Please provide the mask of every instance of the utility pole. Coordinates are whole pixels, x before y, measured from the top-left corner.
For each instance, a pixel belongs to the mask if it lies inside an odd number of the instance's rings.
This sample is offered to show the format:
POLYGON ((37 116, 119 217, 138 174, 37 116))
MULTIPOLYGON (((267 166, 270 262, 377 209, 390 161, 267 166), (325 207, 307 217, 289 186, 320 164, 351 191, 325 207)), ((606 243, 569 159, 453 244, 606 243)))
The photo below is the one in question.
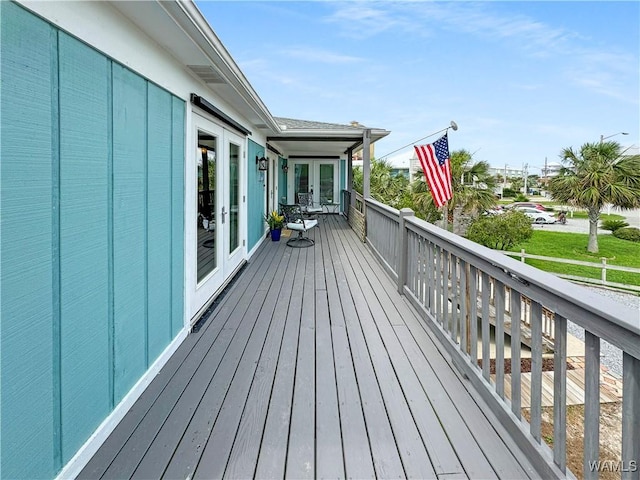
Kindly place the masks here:
POLYGON ((506 189, 507 171, 507 164, 505 164, 504 172, 503 183, 503 199, 504 197, 504 190, 506 189))
POLYGON ((528 164, 526 162, 523 167, 524 187, 524 195, 527 195, 528 191, 527 186, 528 168, 528 164))

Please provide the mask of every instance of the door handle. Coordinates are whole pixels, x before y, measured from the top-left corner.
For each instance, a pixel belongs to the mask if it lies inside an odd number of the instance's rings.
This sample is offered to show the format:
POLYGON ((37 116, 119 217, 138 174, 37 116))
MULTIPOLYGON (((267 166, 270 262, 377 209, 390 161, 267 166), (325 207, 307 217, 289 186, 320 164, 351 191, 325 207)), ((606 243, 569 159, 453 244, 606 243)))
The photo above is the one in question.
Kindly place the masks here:
POLYGON ((224 224, 225 222, 225 217, 226 213, 225 208, 223 205, 221 212, 221 223, 224 224))

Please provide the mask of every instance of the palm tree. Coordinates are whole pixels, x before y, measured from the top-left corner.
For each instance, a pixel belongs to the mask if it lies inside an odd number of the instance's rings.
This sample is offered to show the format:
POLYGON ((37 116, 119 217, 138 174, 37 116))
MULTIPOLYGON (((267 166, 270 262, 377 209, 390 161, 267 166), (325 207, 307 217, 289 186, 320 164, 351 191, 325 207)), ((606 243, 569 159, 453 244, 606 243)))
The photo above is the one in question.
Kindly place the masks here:
MULTIPOLYGON (((389 205, 397 209, 403 200, 403 195, 407 190, 409 181, 402 175, 392 173, 393 168, 389 161, 372 159, 371 164, 370 182, 371 196, 382 203, 389 205)), ((363 191, 363 173, 361 167, 355 167, 353 173, 353 181, 354 189, 360 193, 363 191)))
MULTIPOLYGON (((447 204, 447 211, 448 221, 452 222, 455 209, 460 206, 463 213, 475 215, 494 206, 496 202, 494 194, 495 178, 489 172, 490 165, 486 161, 472 162, 472 155, 467 151, 463 149, 454 151, 450 155, 453 197, 447 204)), ((422 182, 413 182, 414 202, 419 209, 426 212, 433 211, 429 206, 434 204, 426 183, 422 182)), ((416 174, 423 181, 424 175, 420 169, 416 174)))
POLYGON ((625 156, 617 142, 609 141, 597 143, 585 143, 578 152, 570 148, 563 149, 560 156, 562 160, 563 166, 558 175, 550 179, 548 187, 553 199, 587 209, 589 220, 589 236, 587 252, 598 253, 597 229, 601 209, 608 203, 624 209, 638 208, 640 204, 640 156, 625 156))

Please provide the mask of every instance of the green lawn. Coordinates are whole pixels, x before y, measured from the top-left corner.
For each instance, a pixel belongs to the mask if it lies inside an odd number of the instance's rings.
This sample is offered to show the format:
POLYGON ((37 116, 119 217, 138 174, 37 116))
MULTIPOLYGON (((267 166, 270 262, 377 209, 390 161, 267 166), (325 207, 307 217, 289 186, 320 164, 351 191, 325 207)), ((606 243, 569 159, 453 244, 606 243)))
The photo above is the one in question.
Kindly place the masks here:
MULTIPOLYGON (((537 255, 578 260, 588 262, 601 263, 601 258, 605 257, 608 264, 640 268, 640 243, 636 243, 619 239, 608 234, 598 236, 599 254, 591 254, 586 251, 588 240, 588 235, 584 234, 535 230, 530 240, 510 250, 515 251, 524 249, 526 253, 537 255)), ((566 274, 598 279, 602 276, 600 269, 590 267, 564 264, 546 261, 526 259, 528 264, 549 272, 566 274)), ((607 270, 607 280, 630 285, 640 285, 640 274, 607 270)))
MULTIPOLYGON (((606 220, 625 220, 626 217, 618 214, 606 214, 600 213, 600 222, 606 220)), ((572 218, 579 219, 588 219, 588 213, 585 211, 575 211, 572 215, 570 212, 567 216, 568 220, 572 218)))

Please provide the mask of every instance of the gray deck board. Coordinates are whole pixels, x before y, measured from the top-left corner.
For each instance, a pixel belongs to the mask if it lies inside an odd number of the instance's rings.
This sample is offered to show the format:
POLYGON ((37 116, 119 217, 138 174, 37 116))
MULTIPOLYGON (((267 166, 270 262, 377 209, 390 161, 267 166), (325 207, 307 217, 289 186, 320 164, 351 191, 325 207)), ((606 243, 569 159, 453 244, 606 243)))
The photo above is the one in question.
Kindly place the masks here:
MULTIPOLYGON (((134 457, 133 453, 149 445, 150 440, 149 436, 140 434, 146 424, 153 416, 149 414, 152 409, 155 416, 157 411, 173 407, 171 392, 181 392, 201 363, 202 357, 199 353, 206 352, 226 323, 228 313, 233 310, 228 306, 237 304, 246 288, 255 281, 255 277, 244 276, 237 281, 236 289, 223 299, 217 311, 218 321, 206 323, 199 333, 188 336, 179 348, 125 416, 118 426, 88 463, 80 475, 81 478, 109 478, 106 472, 116 457, 122 452, 123 454, 115 464, 115 468, 122 469, 127 464, 127 460, 134 457), (139 431, 139 437, 134 436, 139 431), (126 447, 132 449, 127 451, 126 447)), ((270 258, 264 250, 261 255, 257 256, 253 265, 257 272, 266 271, 269 267, 270 258)))
POLYGON ((302 266, 306 264, 306 250, 295 249, 297 267, 292 274, 293 286, 290 299, 285 299, 288 303, 288 308, 286 312, 286 323, 278 362, 258 460, 255 472, 255 478, 283 478, 285 474, 290 418, 292 403, 299 333, 305 270, 302 266))
MULTIPOLYGON (((280 295, 282 284, 287 268, 289 256, 285 256, 279 264, 275 275, 269 284, 266 297, 261 307, 249 342, 246 347, 236 371, 214 426, 211 431, 201 458, 195 473, 195 478, 221 478, 224 473, 226 464, 232 448, 232 440, 236 434, 257 368, 260 364, 262 368, 260 375, 269 376, 271 371, 270 358, 276 343, 282 334, 283 318, 273 315, 277 301, 280 295)), ((260 425, 256 425, 256 430, 261 429, 260 425)), ((253 421, 260 417, 253 417, 253 421)))
MULTIPOLYGON (((382 274, 382 270, 376 262, 368 262, 361 252, 354 251, 352 258, 360 258, 364 276, 369 280, 371 289, 375 290, 385 314, 377 324, 399 376, 401 376, 406 395, 430 456, 438 477, 444 474, 465 474, 461 464, 466 462, 466 471, 470 478, 495 478, 495 474, 474 440, 469 441, 470 435, 453 406, 452 402, 443 389, 433 389, 438 383, 438 379, 416 344, 405 323, 411 320, 418 322, 417 317, 404 302, 394 303, 387 293, 392 290, 395 285, 382 274), (389 318, 389 323, 383 321, 385 316, 389 318), (421 399, 427 399, 428 403, 422 403, 421 399), (442 412, 438 416, 435 411, 442 412), (453 449, 455 444, 458 450, 453 449)), ((431 354, 439 355, 434 350, 431 354)))
POLYGON ((524 478, 537 476, 521 453, 508 443, 503 427, 494 425, 480 398, 442 355, 437 340, 407 300, 398 295, 395 284, 339 215, 326 215, 310 233, 317 243, 312 248, 292 249, 283 242, 265 242, 198 331, 190 334, 83 470, 79 478, 297 478, 524 478))
MULTIPOLYGON (((410 362, 419 375, 428 397, 432 399, 433 405, 441 397, 437 410, 440 419, 470 478, 495 478, 496 474, 501 478, 509 478, 506 472, 514 472, 518 479, 530 477, 533 470, 527 460, 520 455, 516 458, 505 444, 501 434, 497 433, 479 406, 475 403, 476 399, 465 390, 465 386, 449 364, 438 351, 432 336, 413 308, 403 298, 403 302, 391 302, 399 311, 413 338, 406 335, 404 329, 395 327, 396 334, 403 337, 401 342, 410 357, 410 362), (422 363, 419 356, 411 351, 415 348, 421 350, 426 363, 422 363), (492 473, 488 468, 487 461, 497 473, 492 473), (457 415, 449 408, 456 405, 457 415), (443 389, 433 387, 441 384, 443 389), (462 425, 467 425, 466 429, 461 429, 462 425)), ((381 282, 381 291, 391 292, 396 286, 388 276, 383 275, 378 263, 370 256, 363 255, 365 247, 361 244, 351 244, 358 247, 360 253, 358 257, 369 263, 371 268, 379 273, 374 277, 381 282)))
MULTIPOLYGON (((409 407, 405 394, 399 381, 386 348, 375 323, 374 316, 380 314, 381 308, 378 297, 373 295, 365 296, 368 282, 367 275, 361 270, 352 250, 347 247, 346 255, 349 260, 351 267, 348 271, 348 279, 353 283, 359 284, 360 288, 351 291, 354 299, 375 372, 395 437, 407 477, 421 479, 436 478, 436 473, 433 468, 426 448, 409 407)), ((347 233, 342 231, 342 236, 347 233)))
POLYGON ((343 275, 337 276, 335 271, 341 268, 338 257, 330 255, 335 248, 329 237, 322 243, 323 254, 327 260, 324 264, 328 303, 336 380, 336 385, 339 407, 340 423, 342 431, 342 447, 344 452, 345 472, 346 477, 359 479, 374 478, 375 474, 362 406, 362 401, 355 374, 339 291, 347 291, 348 285, 343 275))
POLYGON ((156 408, 147 415, 144 422, 136 431, 136 444, 129 442, 124 447, 140 449, 139 442, 144 442, 145 436, 155 435, 154 440, 134 470, 124 469, 128 462, 119 462, 114 465, 122 468, 112 468, 106 473, 109 478, 126 478, 134 475, 140 478, 157 478, 162 475, 178 445, 188 433, 187 427, 193 419, 195 412, 199 411, 199 404, 214 379, 226 378, 226 372, 221 372, 218 377, 218 369, 230 363, 236 348, 241 348, 247 341, 246 331, 251 329, 252 325, 247 314, 252 308, 257 311, 255 299, 265 295, 259 290, 253 293, 258 284, 257 279, 255 283, 250 283, 232 309, 223 308, 215 319, 221 325, 213 327, 221 331, 212 343, 203 342, 192 353, 191 357, 202 359, 193 373, 190 365, 183 370, 182 376, 193 375, 186 389, 180 381, 168 386, 166 395, 162 404, 163 408, 156 408), (169 415, 166 411, 168 406, 172 407, 169 415), (157 431, 158 426, 162 427, 157 431))
POLYGON ((315 311, 314 276, 314 258, 315 248, 306 248, 305 274, 303 281, 302 303, 293 399, 290 424, 288 452, 286 467, 286 477, 296 479, 313 478, 315 474, 315 388, 315 326, 314 317, 315 311))
MULTIPOLYGON (((292 293, 294 276, 286 275, 283 279, 282 286, 278 295, 273 315, 273 323, 264 346, 245 406, 225 472, 224 477, 241 479, 253 477, 258 458, 271 395, 283 340, 288 340, 284 337, 287 317, 288 301, 292 293)), ((293 256, 290 248, 287 252, 289 260, 286 269, 296 268, 297 255, 293 256)))
POLYGON ((347 287, 340 290, 340 294, 352 359, 357 380, 361 393, 364 416, 368 433, 373 462, 377 478, 402 478, 406 476, 381 392, 371 361, 364 336, 361 328, 349 281, 345 270, 349 263, 348 257, 339 238, 334 237, 333 241, 336 249, 334 254, 338 260, 334 265, 336 277, 339 281, 344 281, 347 287))

